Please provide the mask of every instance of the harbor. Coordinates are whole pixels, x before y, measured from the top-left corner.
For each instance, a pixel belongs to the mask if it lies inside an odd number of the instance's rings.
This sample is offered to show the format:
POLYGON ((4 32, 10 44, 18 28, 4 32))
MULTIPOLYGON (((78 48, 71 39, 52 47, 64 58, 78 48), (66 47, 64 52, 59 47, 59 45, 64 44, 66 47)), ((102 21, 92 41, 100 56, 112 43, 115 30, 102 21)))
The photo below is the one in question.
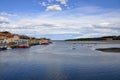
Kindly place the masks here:
POLYGON ((27 49, 22 48, 18 49, 19 48, 6 50, 4 51, 0 51, 0 79, 3 80, 81 80, 120 80, 120 61, 120 55, 119 53, 109 52, 103 52, 95 50, 95 48, 117 47, 120 47, 120 45, 118 44, 81 44, 83 45, 79 44, 68 43, 61 41, 55 41, 51 44, 47 45, 39 45, 33 46, 30 48, 25 48, 27 49), (75 49, 71 49, 74 47, 75 47, 75 49))
POLYGON ((0 0, 0 80, 120 80, 120 0, 0 0))
POLYGON ((30 48, 31 46, 38 45, 48 45, 50 42, 50 40, 46 38, 38 38, 40 39, 31 37, 25 35, 13 34, 9 32, 0 32, 0 50, 4 50, 16 48, 30 48))

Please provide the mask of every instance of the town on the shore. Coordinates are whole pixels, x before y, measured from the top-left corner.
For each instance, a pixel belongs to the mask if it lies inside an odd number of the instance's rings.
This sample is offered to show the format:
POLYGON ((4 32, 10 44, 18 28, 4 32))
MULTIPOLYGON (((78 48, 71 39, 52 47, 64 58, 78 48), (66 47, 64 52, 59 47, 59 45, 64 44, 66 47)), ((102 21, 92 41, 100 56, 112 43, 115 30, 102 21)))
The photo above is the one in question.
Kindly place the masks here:
POLYGON ((47 38, 40 38, 30 37, 26 35, 14 34, 11 33, 7 31, 2 31, 4 32, 0 32, 0 50, 3 50, 17 48, 30 48, 31 46, 38 45, 47 45, 51 43, 51 40, 47 38))

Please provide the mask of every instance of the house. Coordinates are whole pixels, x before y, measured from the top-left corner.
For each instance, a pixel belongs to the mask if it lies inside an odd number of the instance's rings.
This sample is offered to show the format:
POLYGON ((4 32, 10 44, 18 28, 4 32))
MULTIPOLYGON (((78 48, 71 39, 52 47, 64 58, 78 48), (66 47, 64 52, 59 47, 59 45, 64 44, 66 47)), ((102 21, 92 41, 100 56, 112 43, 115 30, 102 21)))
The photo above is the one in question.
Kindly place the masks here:
POLYGON ((31 36, 30 41, 30 45, 38 45, 39 43, 39 39, 33 38, 31 36))
POLYGON ((16 47, 17 48, 29 48, 30 46, 30 38, 28 36, 22 35, 15 35, 14 38, 15 39, 17 40, 14 40, 14 44, 16 47))
POLYGON ((0 39, 6 39, 6 37, 7 39, 6 34, 4 34, 0 33, 0 39))
POLYGON ((14 34, 9 33, 7 32, 8 33, 4 32, 0 32, 0 38, 5 39, 6 39, 7 44, 8 44, 14 41, 14 34))
POLYGON ((105 37, 106 41, 112 41, 114 39, 110 38, 106 38, 105 37))
POLYGON ((6 50, 7 48, 7 44, 5 39, 0 38, 0 50, 6 50))
POLYGON ((18 39, 17 37, 17 39, 13 36, 16 36, 14 34, 10 34, 10 35, 6 37, 7 44, 11 45, 12 43, 13 45, 14 41, 18 39))
POLYGON ((9 43, 14 41, 11 40, 11 39, 13 36, 14 35, 8 32, 0 32, 0 38, 1 46, 5 48, 3 49, 10 47, 9 43))
POLYGON ((45 45, 49 44, 49 40, 45 38, 41 38, 39 42, 40 45, 45 45))
POLYGON ((106 36, 101 38, 105 39, 107 41, 112 41, 114 37, 115 36, 106 36))

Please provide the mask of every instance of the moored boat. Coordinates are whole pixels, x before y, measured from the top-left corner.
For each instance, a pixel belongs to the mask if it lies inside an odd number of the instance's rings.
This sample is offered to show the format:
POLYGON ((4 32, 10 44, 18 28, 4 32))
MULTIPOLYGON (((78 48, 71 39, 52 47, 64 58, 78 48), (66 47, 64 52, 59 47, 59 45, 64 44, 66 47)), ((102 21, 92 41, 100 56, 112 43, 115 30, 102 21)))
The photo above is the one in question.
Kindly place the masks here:
POLYGON ((30 46, 18 46, 20 45, 16 46, 16 48, 30 48, 30 46))
POLYGON ((8 48, 4 47, 0 47, 0 50, 6 50, 8 48))
POLYGON ((9 45, 7 48, 8 49, 12 49, 9 45))
POLYGON ((40 45, 48 45, 48 43, 40 43, 40 45))
POLYGON ((23 41, 18 41, 16 42, 16 46, 14 47, 19 48, 30 48, 29 41, 27 40, 21 40, 23 41))

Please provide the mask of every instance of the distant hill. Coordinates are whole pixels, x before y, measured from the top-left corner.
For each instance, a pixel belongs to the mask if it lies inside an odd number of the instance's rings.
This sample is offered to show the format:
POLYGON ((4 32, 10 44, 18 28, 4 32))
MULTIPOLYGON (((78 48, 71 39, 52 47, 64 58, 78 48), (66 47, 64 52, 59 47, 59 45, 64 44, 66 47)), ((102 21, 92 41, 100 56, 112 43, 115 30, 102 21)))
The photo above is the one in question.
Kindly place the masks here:
POLYGON ((114 40, 120 40, 120 35, 118 36, 105 36, 100 38, 112 38, 114 40))
POLYGON ((113 40, 120 40, 120 35, 118 36, 106 36, 95 38, 82 38, 72 39, 68 39, 64 41, 97 41, 106 40, 107 38, 111 38, 113 40))

